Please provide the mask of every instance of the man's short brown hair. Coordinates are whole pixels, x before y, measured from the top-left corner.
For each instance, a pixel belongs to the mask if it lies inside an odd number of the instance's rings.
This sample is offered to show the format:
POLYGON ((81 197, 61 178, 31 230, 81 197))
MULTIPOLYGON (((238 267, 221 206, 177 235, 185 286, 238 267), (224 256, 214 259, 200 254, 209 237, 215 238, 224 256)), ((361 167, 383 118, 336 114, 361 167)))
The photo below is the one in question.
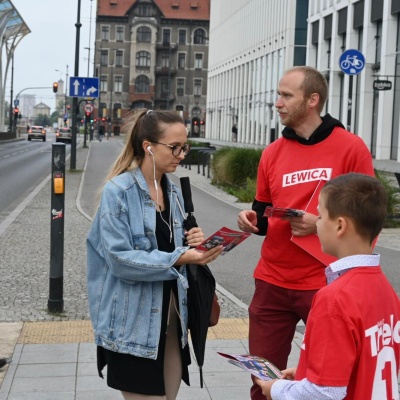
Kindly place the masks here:
POLYGON ((296 66, 286 71, 284 74, 297 71, 304 73, 304 79, 300 88, 304 91, 304 98, 309 99, 313 93, 317 93, 319 96, 318 110, 321 114, 322 111, 328 96, 328 84, 325 78, 319 71, 314 68, 307 66, 296 66))
POLYGON ((321 192, 324 197, 325 205, 330 219, 334 219, 340 216, 344 216, 351 219, 358 234, 368 240, 372 243, 382 229, 387 213, 387 195, 383 184, 376 178, 367 175, 356 173, 351 173, 339 176, 326 183, 321 192))

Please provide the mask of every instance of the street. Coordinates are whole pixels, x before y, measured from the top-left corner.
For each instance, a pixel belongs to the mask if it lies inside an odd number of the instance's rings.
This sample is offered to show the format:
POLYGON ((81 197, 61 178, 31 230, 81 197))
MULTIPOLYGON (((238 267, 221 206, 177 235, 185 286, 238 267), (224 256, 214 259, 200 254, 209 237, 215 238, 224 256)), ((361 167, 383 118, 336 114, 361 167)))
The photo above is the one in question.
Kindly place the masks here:
POLYGON ((12 210, 44 179, 50 174, 51 168, 51 157, 52 145, 54 138, 54 133, 48 131, 46 143, 36 139, 31 141, 23 140, 1 143, 0 144, 0 223, 7 217, 12 210))

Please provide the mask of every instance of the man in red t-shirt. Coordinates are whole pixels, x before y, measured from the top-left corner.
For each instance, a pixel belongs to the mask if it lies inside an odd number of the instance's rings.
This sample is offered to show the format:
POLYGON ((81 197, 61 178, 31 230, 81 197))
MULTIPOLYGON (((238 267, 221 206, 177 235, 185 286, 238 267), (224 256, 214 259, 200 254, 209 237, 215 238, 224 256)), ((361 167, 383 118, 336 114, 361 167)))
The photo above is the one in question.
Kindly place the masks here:
POLYGON ((282 371, 285 377, 296 381, 287 380, 257 381, 267 399, 304 399, 309 398, 339 400, 343 399, 362 400, 386 400, 399 399, 398 384, 398 375, 400 364, 400 299, 381 270, 378 254, 373 254, 373 243, 382 228, 386 216, 387 204, 386 192, 380 181, 367 175, 350 173, 334 179, 326 184, 322 190, 319 198, 317 230, 323 251, 340 259, 326 267, 327 285, 315 295, 309 316, 297 370, 293 368, 282 371))
MULTIPOLYGON (((276 105, 283 126, 282 137, 272 143, 263 151, 258 170, 256 195, 252 210, 241 211, 238 218, 238 226, 243 231, 266 236, 261 249, 261 256, 254 272, 255 290, 249 309, 249 349, 251 353, 268 359, 281 369, 286 368, 296 326, 300 319, 306 322, 314 294, 326 284, 324 269, 326 264, 316 253, 320 252, 320 245, 315 236, 317 215, 316 206, 319 192, 325 183, 335 177, 352 171, 374 176, 371 154, 361 138, 345 130, 340 122, 329 115, 320 116, 328 94, 327 82, 321 73, 309 66, 292 68, 284 74, 279 83, 276 105), (307 210, 304 216, 281 218, 263 216, 267 206, 307 210), (312 243, 312 251, 300 247, 299 240, 312 243)), ((251 400, 263 399, 259 385, 252 384, 251 400)))

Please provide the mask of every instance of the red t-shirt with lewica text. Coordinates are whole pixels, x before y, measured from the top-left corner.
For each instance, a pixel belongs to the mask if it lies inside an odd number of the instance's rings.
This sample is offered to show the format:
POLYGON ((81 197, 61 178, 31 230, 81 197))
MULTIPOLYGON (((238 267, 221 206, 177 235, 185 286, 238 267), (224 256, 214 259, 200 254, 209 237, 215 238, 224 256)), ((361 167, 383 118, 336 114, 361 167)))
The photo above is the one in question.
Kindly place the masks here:
MULTIPOLYGON (((319 183, 323 183, 337 176, 351 172, 365 173, 373 177, 374 173, 371 154, 362 139, 340 127, 335 127, 331 134, 323 141, 313 145, 304 145, 294 140, 290 140, 282 137, 268 146, 263 152, 258 170, 256 200, 263 202, 272 203, 275 207, 305 209, 314 193, 319 183)), ((291 241, 291 230, 289 222, 271 216, 268 221, 268 230, 261 249, 261 257, 254 272, 254 277, 284 288, 300 290, 316 290, 326 285, 326 279, 324 273, 325 266, 304 250, 291 241)))

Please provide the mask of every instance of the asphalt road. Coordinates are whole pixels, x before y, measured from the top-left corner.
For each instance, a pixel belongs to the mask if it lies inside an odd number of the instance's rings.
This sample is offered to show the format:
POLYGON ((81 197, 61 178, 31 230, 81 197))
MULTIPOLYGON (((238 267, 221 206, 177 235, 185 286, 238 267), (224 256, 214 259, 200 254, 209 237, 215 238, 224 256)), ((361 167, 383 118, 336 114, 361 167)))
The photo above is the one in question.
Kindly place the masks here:
POLYGON ((51 146, 53 142, 54 134, 49 134, 48 140, 44 142, 37 140, 28 141, 24 140, 0 143, 0 222, 6 218, 13 209, 51 172, 51 154, 52 150, 51 146))

